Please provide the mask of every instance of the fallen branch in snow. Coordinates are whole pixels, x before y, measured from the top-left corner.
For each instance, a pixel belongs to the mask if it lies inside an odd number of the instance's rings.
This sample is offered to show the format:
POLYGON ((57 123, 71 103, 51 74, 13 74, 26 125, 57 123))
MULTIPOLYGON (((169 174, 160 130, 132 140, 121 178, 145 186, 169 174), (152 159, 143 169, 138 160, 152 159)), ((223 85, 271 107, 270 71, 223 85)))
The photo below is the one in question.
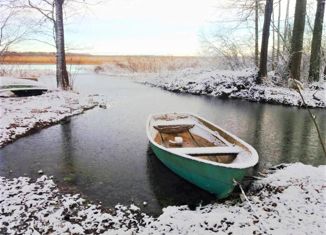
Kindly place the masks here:
MULTIPOLYGON (((253 217, 258 218, 258 213, 257 213, 255 208, 248 198, 245 192, 244 191, 242 186, 241 183, 240 183, 235 180, 234 179, 234 184, 235 182, 237 186, 238 185, 244 198, 249 205, 251 209, 251 210, 253 213, 253 217)), ((261 226, 259 228, 265 232, 269 231, 264 227, 264 226, 263 222, 259 221, 261 226)))

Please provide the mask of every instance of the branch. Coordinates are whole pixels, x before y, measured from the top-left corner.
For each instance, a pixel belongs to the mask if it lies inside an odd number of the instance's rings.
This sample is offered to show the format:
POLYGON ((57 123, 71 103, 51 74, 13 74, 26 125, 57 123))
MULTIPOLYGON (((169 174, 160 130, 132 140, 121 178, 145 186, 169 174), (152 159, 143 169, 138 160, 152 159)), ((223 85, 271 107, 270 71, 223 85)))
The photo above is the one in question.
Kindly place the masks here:
POLYGON ((325 156, 326 158, 326 149, 324 144, 323 141, 319 127, 316 121, 316 116, 312 114, 312 113, 307 104, 306 103, 301 91, 302 89, 302 87, 301 82, 298 81, 294 79, 288 80, 292 83, 290 85, 298 92, 303 102, 304 106, 308 111, 311 118, 312 119, 318 134, 318 137, 322 147, 325 156))
POLYGON ((13 16, 13 12, 10 12, 3 22, 0 29, 0 47, 2 44, 3 38, 3 34, 4 30, 6 27, 10 18, 13 16))
MULTIPOLYGON (((49 20, 55 24, 55 18, 53 17, 53 11, 54 13, 53 9, 51 10, 49 10, 43 9, 32 4, 31 0, 28 0, 28 3, 31 8, 36 10, 49 20), (49 16, 50 13, 52 16, 49 16)), ((48 3, 47 0, 46 2, 48 3)))

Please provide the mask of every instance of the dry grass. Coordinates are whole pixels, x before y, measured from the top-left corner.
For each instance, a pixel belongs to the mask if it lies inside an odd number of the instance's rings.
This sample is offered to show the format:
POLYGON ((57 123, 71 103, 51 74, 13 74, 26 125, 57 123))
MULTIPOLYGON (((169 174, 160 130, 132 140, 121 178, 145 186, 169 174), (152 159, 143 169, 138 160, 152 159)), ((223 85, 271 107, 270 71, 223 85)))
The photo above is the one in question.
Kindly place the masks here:
MULTIPOLYGON (((153 73, 163 71, 174 71, 187 68, 194 68, 202 65, 207 62, 207 58, 200 57, 178 56, 100 56, 88 55, 68 54, 66 58, 68 65, 94 65, 94 72, 110 71, 115 70, 115 71, 128 72, 153 73)), ((26 70, 24 67, 20 68, 20 65, 47 64, 55 64, 55 55, 52 53, 25 53, 21 54, 17 53, 12 53, 0 58, 0 64, 8 65, 9 64, 13 66, 6 66, 0 67, 0 76, 13 75, 20 77, 38 77, 40 72, 37 70, 26 70)))
MULTIPOLYGON (((55 56, 54 54, 42 55, 23 55, 17 54, 15 55, 8 55, 3 58, 2 59, 3 63, 12 64, 55 64, 55 56)), ((105 56, 100 56, 80 55, 67 55, 66 59, 68 64, 101 64, 108 60, 105 56)))
POLYGON ((173 56, 161 57, 163 56, 157 57, 152 56, 144 57, 134 57, 130 56, 130 57, 119 58, 119 59, 113 61, 114 65, 122 69, 125 69, 132 72, 158 72, 162 70, 174 71, 180 69, 187 67, 194 67, 198 66, 198 57, 171 57, 173 56))
MULTIPOLYGON (((179 61, 192 60, 197 57, 189 57, 183 56, 185 57, 163 56, 105 56, 83 55, 77 55, 79 54, 70 55, 68 54, 66 58, 68 64, 92 64, 96 65, 103 64, 111 64, 115 63, 120 64, 124 64, 127 62, 130 64, 138 63, 147 64, 149 61, 152 65, 153 62, 158 63, 171 61, 179 61)), ((36 53, 31 55, 25 54, 13 54, 7 55, 1 58, 1 62, 9 64, 55 64, 55 54, 37 55, 36 53)))
MULTIPOLYGON (((192 67, 193 68, 198 66, 201 59, 200 57, 172 56, 104 56, 82 55, 75 54, 71 55, 68 54, 66 58, 67 64, 84 65, 96 65, 95 70, 97 72, 104 70, 106 66, 113 66, 119 69, 128 71, 129 72, 158 72, 162 70, 173 71, 180 69, 192 67)), ((18 54, 14 53, 1 58, 1 62, 5 64, 55 64, 55 54, 42 54, 38 55, 37 53, 25 54, 18 54)))

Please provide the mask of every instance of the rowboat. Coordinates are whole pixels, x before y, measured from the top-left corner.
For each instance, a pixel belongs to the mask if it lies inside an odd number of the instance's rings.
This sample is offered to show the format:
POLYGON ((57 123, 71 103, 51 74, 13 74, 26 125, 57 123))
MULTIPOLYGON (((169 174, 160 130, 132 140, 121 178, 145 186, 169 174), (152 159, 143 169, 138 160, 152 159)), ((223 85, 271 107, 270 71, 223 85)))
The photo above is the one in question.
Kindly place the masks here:
POLYGON ((186 180, 207 191, 214 194, 220 199, 228 197, 235 187, 236 182, 241 182, 250 168, 257 164, 259 158, 255 149, 247 143, 223 129, 205 119, 192 114, 176 113, 167 113, 150 115, 147 122, 147 134, 151 148, 159 160, 172 171, 186 180))
POLYGON ((27 96, 40 95, 47 91, 49 89, 44 86, 43 86, 36 81, 30 80, 26 78, 25 79, 21 79, 6 77, 1 77, 0 82, 0 93, 5 92, 11 92, 15 94, 17 96, 27 96))

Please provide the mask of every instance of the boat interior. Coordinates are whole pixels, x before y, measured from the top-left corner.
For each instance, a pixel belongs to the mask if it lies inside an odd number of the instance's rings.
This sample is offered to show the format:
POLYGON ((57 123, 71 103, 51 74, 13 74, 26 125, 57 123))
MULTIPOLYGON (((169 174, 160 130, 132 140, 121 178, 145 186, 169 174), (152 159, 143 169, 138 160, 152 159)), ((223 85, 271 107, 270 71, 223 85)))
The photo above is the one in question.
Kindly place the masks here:
POLYGON ((184 154, 210 161, 227 164, 232 163, 235 159, 242 149, 222 137, 218 132, 211 129, 206 126, 198 120, 188 115, 187 117, 167 118, 162 117, 158 118, 152 123, 153 133, 153 138, 156 143, 178 154, 184 154))

